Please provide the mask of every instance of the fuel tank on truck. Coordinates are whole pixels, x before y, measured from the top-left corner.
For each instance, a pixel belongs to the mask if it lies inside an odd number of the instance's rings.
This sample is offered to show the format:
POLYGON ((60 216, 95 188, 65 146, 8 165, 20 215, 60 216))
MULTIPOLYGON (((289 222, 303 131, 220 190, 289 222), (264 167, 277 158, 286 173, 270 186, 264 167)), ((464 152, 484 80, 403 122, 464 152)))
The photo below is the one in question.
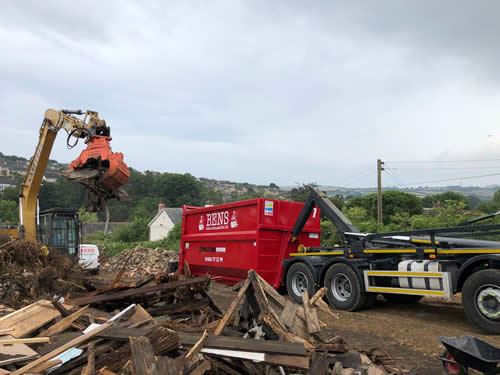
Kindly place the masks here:
POLYGON ((291 231, 303 206, 303 203, 261 198, 201 208, 187 206, 183 207, 180 259, 179 264, 182 269, 185 260, 188 264, 192 275, 204 275, 208 273, 213 277, 218 276, 221 282, 232 284, 247 278, 248 270, 253 269, 275 288, 280 287, 283 268, 282 260, 290 257, 289 253, 297 253, 299 245, 309 246, 320 246, 320 213, 317 209, 311 215, 297 241, 291 241, 291 231))

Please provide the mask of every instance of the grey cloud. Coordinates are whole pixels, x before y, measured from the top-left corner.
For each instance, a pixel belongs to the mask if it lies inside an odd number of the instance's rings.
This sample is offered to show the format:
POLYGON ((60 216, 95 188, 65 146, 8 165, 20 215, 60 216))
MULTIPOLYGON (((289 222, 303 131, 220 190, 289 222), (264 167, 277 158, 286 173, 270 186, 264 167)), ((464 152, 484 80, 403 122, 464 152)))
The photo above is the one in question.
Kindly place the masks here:
MULTIPOLYGON (((374 185, 373 164, 378 157, 390 160, 453 158, 487 158, 498 154, 497 148, 488 146, 487 136, 500 120, 497 102, 498 89, 497 72, 498 5, 493 2, 404 2, 394 1, 334 2, 262 1, 191 2, 87 1, 7 2, 0 15, 0 40, 4 53, 0 63, 0 108, 3 113, 1 152, 31 156, 38 127, 46 107, 94 109, 112 126, 114 150, 124 152, 127 162, 135 168, 194 173, 193 175, 265 183, 319 182, 325 184, 374 185)), ((77 156, 58 140, 52 157, 66 162, 77 156)), ((419 171, 416 180, 427 180, 434 172, 419 171)))

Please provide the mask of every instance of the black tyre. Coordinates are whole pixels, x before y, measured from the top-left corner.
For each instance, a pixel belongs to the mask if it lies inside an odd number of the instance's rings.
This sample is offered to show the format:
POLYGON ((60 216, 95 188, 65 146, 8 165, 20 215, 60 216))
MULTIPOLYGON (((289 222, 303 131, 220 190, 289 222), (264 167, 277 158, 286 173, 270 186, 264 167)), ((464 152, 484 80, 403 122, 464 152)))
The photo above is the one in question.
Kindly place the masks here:
POLYGON ((455 375, 465 375, 468 373, 467 368, 457 363, 454 363, 455 361, 453 357, 449 354, 447 350, 445 350, 442 355, 442 358, 446 359, 446 361, 442 361, 443 367, 446 373, 446 374, 455 375))
POLYGON ((462 289, 462 302, 465 314, 468 320, 474 325, 486 333, 496 334, 500 334, 500 270, 489 269, 479 271, 473 274, 466 279, 462 289))
POLYGON ((324 284, 327 288, 327 297, 330 304, 339 310, 352 311, 358 310, 364 308, 367 300, 367 293, 363 292, 361 282, 354 270, 344 263, 338 263, 331 266, 328 270, 325 276, 325 280, 324 284))
POLYGON ((416 295, 412 295, 394 294, 388 293, 383 295, 386 300, 391 303, 400 304, 412 304, 416 303, 421 300, 423 296, 416 295))
POLYGON ((292 299, 298 303, 302 303, 302 293, 306 290, 308 291, 309 297, 312 297, 316 291, 314 276, 310 268, 306 264, 299 262, 292 265, 289 269, 287 273, 286 282, 286 286, 288 294, 292 299))

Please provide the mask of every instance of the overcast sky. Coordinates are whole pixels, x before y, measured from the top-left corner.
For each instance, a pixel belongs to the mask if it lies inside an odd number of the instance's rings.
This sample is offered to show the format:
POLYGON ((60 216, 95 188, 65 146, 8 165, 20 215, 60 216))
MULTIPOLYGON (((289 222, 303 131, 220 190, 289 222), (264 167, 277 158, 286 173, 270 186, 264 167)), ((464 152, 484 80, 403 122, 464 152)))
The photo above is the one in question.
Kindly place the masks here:
MULTIPOLYGON (((49 108, 93 109, 112 127, 113 150, 123 152, 128 165, 136 169, 183 173, 242 182, 287 184, 315 182, 326 185, 365 187, 376 185, 376 158, 384 159, 395 179, 384 173, 384 185, 402 185, 500 173, 500 161, 456 163, 389 163, 399 161, 500 160, 500 29, 498 1, 264 1, 42 1, 4 0, 0 14, 0 65, 1 153, 32 157, 44 111, 49 108)), ((66 150, 66 133, 60 133, 51 157, 64 163, 76 158, 80 150, 66 150)), ((426 185, 483 185, 500 183, 500 175, 446 182, 433 182, 426 185)))

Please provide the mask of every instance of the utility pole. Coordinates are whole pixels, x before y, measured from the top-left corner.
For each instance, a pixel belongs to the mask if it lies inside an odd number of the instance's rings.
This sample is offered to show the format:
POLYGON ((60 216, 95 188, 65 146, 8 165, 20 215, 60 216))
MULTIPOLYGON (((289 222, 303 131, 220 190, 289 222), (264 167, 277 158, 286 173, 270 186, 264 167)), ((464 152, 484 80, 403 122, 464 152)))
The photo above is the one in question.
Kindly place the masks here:
POLYGON ((384 163, 380 160, 382 159, 377 159, 377 213, 378 223, 382 225, 382 188, 381 173, 384 169, 383 167, 384 163))

